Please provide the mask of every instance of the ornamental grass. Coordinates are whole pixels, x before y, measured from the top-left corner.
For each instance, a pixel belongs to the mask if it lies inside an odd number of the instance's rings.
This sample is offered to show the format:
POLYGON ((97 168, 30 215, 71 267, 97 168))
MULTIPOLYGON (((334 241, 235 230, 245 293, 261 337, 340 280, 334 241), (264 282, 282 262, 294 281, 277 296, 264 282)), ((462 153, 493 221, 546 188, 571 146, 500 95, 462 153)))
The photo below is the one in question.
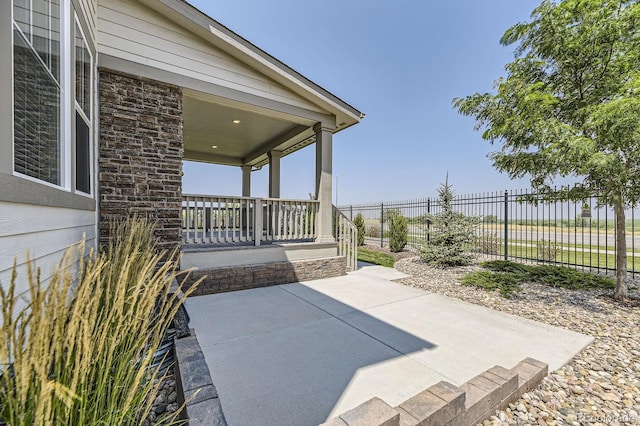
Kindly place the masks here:
MULTIPOLYGON (((110 244, 100 253, 91 252, 85 256, 85 243, 67 251, 52 277, 44 283, 32 262, 28 262, 27 273, 28 291, 18 295, 16 266, 8 286, 0 286, 0 297, 2 304, 2 326, 0 334, 0 421, 10 425, 136 425, 144 422, 160 389, 162 374, 158 367, 152 367, 153 356, 178 309, 197 284, 183 290, 182 294, 170 293, 170 284, 178 275, 176 264, 177 252, 169 253, 158 251, 154 241, 152 225, 144 220, 135 218, 112 227, 110 244)), ((166 425, 178 423, 177 411, 162 418, 166 425)))

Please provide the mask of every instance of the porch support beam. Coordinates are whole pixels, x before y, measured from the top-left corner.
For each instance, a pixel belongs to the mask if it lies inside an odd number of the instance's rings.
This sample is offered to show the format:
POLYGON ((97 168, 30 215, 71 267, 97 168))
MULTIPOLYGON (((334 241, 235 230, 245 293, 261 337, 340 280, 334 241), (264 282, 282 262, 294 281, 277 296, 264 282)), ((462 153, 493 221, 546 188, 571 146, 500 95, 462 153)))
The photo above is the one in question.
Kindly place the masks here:
POLYGON ((280 198, 280 160, 282 156, 282 152, 273 150, 268 152, 269 162, 269 198, 280 198))
POLYGON ((317 123, 314 127, 314 131, 316 135, 316 198, 319 202, 319 210, 317 222, 318 232, 316 242, 324 243, 335 242, 332 229, 332 138, 334 129, 322 123, 317 123))
POLYGON ((183 159, 189 161, 195 161, 215 164, 219 164, 233 166, 242 166, 243 162, 241 158, 234 157, 214 154, 210 154, 197 151, 185 150, 183 155, 183 159))
POLYGON ((251 197, 251 176, 252 166, 248 165, 241 166, 242 172, 242 197, 251 197))
POLYGON ((282 134, 281 134, 261 145, 248 154, 244 159, 244 164, 249 164, 253 163, 263 155, 271 150, 275 149, 284 143, 296 137, 306 131, 309 127, 300 125, 296 125, 282 134))

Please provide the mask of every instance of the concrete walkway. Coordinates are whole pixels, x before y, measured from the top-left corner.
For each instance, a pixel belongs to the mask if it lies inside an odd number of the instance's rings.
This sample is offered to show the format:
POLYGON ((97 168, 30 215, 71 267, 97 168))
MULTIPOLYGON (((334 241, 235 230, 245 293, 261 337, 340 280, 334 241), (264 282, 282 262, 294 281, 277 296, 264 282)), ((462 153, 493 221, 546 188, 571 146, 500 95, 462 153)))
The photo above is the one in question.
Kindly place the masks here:
POLYGON ((527 356, 547 362, 551 371, 563 365, 592 340, 590 337, 427 292, 389 281, 404 276, 392 269, 375 266, 365 266, 343 277, 192 298, 187 300, 187 307, 219 395, 229 426, 316 425, 355 406, 376 395, 394 406, 442 379, 458 385, 496 364, 509 368, 527 356))

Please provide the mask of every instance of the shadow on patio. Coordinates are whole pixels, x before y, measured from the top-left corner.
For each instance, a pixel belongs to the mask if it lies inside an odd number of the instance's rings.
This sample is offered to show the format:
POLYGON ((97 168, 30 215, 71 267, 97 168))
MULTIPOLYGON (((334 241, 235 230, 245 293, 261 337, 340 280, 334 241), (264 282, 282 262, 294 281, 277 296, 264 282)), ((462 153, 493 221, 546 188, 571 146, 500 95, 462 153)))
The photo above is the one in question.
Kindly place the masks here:
POLYGON ((190 298, 187 307, 215 384, 229 425, 317 425, 375 396, 395 405, 443 379, 458 385, 495 364, 511 366, 528 355, 549 363, 551 369, 563 364, 592 339, 585 336, 464 303, 388 281, 373 268, 364 268, 344 277, 190 298))

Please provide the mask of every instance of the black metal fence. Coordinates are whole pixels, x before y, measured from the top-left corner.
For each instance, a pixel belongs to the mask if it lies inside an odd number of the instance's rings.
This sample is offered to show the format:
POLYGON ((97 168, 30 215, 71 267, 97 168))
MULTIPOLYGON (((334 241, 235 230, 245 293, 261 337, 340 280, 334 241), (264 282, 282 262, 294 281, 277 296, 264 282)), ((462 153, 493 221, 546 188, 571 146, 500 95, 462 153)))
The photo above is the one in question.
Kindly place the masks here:
MULTIPOLYGON (((578 269, 601 271, 616 271, 616 238, 614 213, 611 208, 599 205, 597 195, 580 202, 568 201, 556 193, 538 193, 521 190, 464 195, 457 195, 452 203, 454 211, 476 219, 476 237, 468 249, 484 255, 535 263, 543 262, 574 267, 578 269)), ((391 214, 400 213, 407 218, 408 226, 408 245, 415 249, 429 243, 430 235, 433 231, 430 217, 441 212, 442 208, 437 197, 412 200, 341 206, 340 210, 352 220, 360 213, 365 220, 366 244, 387 245, 387 219, 391 214)), ((635 213, 631 208, 626 213, 627 266, 633 276, 640 271, 640 235, 636 236, 635 213)))

